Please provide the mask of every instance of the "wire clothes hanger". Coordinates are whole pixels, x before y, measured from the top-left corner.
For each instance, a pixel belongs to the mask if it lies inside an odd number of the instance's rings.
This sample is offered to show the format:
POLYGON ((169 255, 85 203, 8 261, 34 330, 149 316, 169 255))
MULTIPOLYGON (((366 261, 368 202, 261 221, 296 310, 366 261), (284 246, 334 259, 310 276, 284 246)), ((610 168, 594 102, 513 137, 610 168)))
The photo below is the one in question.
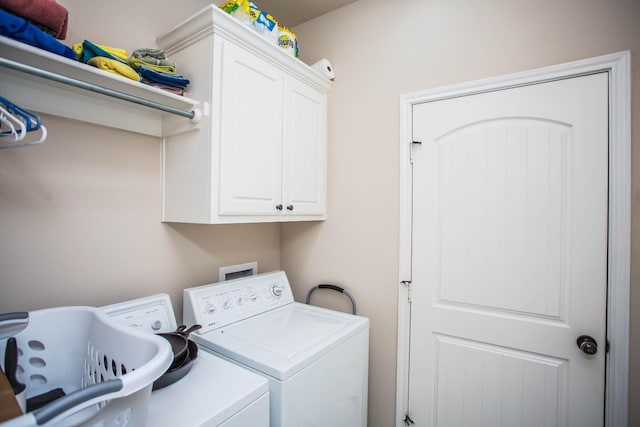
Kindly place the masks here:
POLYGON ((46 140, 47 134, 46 128, 42 125, 40 117, 36 114, 14 104, 4 98, 0 97, 0 149, 21 147, 40 144, 46 140), (40 138, 35 140, 26 140, 27 133, 40 131, 40 138))

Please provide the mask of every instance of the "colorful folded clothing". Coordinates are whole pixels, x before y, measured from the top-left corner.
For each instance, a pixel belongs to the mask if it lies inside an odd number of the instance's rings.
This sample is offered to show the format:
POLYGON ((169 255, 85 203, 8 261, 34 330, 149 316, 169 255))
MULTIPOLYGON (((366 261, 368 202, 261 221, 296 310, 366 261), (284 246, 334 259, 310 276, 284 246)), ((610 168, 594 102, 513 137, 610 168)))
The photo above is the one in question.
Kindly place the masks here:
POLYGON ((178 95, 183 96, 185 92, 184 88, 173 87, 154 83, 144 79, 140 80, 147 85, 150 86, 155 87, 174 94, 178 95))
POLYGON ((161 73, 153 70, 145 66, 138 66, 134 68, 141 76, 143 78, 143 82, 149 82, 174 87, 181 88, 185 88, 191 82, 183 76, 179 74, 174 75, 161 73))
POLYGON ((85 40, 81 43, 77 43, 73 45, 73 49, 76 53, 79 61, 86 63, 93 57, 103 57, 118 61, 124 64, 127 64, 127 53, 125 49, 115 48, 96 44, 88 40, 85 40))
POLYGON ((75 60, 76 58, 75 52, 67 46, 61 43, 54 37, 41 30, 34 25, 22 18, 0 9, 0 35, 2 35, 44 50, 75 60))
POLYGON ((51 30, 55 38, 62 40, 66 38, 68 22, 68 13, 67 9, 59 4, 54 0, 0 0, 0 8, 33 22, 44 26, 51 30))
POLYGON ((131 57, 132 57, 147 63, 160 66, 169 66, 176 67, 175 62, 169 60, 166 55, 165 51, 161 49, 149 48, 140 48, 142 49, 137 49, 132 52, 131 57))
POLYGON ((129 65, 133 67, 133 68, 137 68, 143 66, 158 72, 160 73, 169 74, 173 75, 176 74, 176 68, 175 63, 168 63, 164 65, 159 65, 145 61, 135 57, 131 56, 128 60, 129 65))
POLYGON ((92 57, 87 63, 87 64, 108 72, 128 78, 136 81, 140 81, 141 79, 140 75, 134 71, 131 67, 126 64, 124 64, 120 61, 104 57, 92 57))

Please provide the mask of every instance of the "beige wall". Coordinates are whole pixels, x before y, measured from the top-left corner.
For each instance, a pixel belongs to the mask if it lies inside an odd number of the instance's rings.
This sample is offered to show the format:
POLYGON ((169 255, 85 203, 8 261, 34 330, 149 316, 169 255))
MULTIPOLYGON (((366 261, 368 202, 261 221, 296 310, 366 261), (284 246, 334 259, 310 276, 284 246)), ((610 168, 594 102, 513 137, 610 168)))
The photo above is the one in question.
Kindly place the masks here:
MULTIPOLYGON (((326 223, 282 225, 282 262, 296 286, 296 296, 302 300, 312 285, 321 281, 335 281, 349 288, 358 300, 360 313, 371 318, 369 427, 388 427, 394 425, 398 265, 399 170, 399 94, 504 74, 631 49, 633 65, 634 158, 633 195, 633 259, 637 260, 640 238, 640 177, 638 173, 640 136, 640 73, 637 68, 640 49, 640 3, 636 0, 569 0, 565 1, 491 0, 408 0, 398 1, 362 0, 294 28, 299 39, 301 58, 310 64, 325 56, 333 63, 337 77, 329 96, 329 215, 326 223)), ((640 270, 635 262, 632 273, 632 355, 640 352, 640 270)), ((631 403, 640 400, 640 364, 631 356, 631 403)), ((640 408, 631 404, 631 425, 640 425, 640 408)), ((342 301, 333 298, 326 305, 344 309, 342 301)))
POLYGON ((44 145, 0 151, 0 231, 2 235, 0 262, 0 312, 74 304, 100 305, 163 292, 170 294, 178 316, 182 313, 182 288, 217 281, 219 266, 257 260, 261 271, 275 270, 280 266, 279 229, 278 224, 214 226, 160 223, 160 141, 154 138, 43 116, 50 136, 44 145))
MULTIPOLYGON (((260 271, 278 270, 280 263, 280 226, 276 224, 213 226, 161 223, 160 139, 51 117, 43 116, 49 135, 45 145, 0 151, 0 312, 74 304, 100 305, 161 292, 170 293, 178 316, 182 313, 182 288, 218 281, 218 267, 256 260, 260 271)), ((179 3, 161 0, 154 2, 159 9, 150 11, 147 3, 118 0, 102 3, 67 0, 61 2, 70 10, 69 44, 87 39, 104 44, 129 49, 152 46, 156 35, 209 3, 201 0, 184 1, 173 13, 160 12, 179 3)))

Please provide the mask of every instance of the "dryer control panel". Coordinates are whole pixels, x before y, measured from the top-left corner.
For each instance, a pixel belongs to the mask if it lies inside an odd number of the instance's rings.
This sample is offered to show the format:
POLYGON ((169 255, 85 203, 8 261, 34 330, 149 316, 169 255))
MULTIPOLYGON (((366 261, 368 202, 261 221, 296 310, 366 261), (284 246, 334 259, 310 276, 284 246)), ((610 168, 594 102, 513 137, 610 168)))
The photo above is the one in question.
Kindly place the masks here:
POLYGON ((177 328, 175 317, 169 294, 163 293, 101 307, 103 311, 118 323, 145 332, 154 333, 174 332, 177 328))
POLYGON ((276 271, 212 284, 184 289, 183 308, 183 323, 187 325, 199 324, 203 327, 195 333, 201 334, 294 302, 293 296, 289 282, 284 271, 276 271))

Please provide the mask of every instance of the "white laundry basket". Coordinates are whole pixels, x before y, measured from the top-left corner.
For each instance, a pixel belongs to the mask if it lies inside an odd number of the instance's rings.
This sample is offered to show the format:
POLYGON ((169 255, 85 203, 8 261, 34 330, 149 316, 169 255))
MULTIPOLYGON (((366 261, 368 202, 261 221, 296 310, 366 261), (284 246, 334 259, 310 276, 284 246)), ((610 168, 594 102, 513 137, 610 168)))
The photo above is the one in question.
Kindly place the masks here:
MULTIPOLYGON (((28 327, 15 335, 18 345, 18 380, 26 385, 27 399, 61 386, 66 395, 34 411, 0 424, 1 427, 36 426, 138 427, 146 425, 147 411, 153 382, 167 370, 174 358, 170 344, 161 337, 144 333, 116 324, 99 309, 92 307, 60 307, 28 312, 28 327)), ((4 355, 7 339, 0 341, 0 349, 4 355)))

